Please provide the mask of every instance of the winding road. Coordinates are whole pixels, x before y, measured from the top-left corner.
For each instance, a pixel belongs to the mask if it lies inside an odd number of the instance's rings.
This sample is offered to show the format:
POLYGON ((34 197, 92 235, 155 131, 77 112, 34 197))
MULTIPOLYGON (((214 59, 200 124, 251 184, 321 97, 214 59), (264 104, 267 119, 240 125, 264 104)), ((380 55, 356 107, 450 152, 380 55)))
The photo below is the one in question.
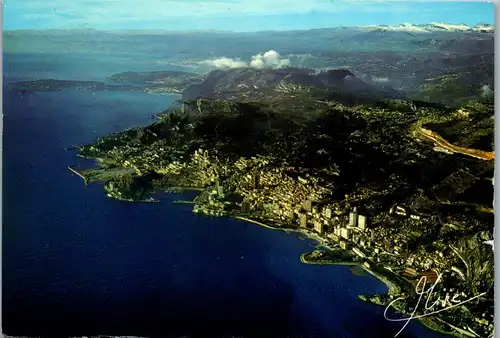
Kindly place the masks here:
POLYGON ((480 150, 462 147, 457 146, 450 143, 436 133, 430 130, 423 128, 419 128, 415 133, 416 137, 432 141, 435 145, 454 153, 460 153, 466 155, 484 160, 494 160, 495 156, 494 152, 488 152, 480 150))

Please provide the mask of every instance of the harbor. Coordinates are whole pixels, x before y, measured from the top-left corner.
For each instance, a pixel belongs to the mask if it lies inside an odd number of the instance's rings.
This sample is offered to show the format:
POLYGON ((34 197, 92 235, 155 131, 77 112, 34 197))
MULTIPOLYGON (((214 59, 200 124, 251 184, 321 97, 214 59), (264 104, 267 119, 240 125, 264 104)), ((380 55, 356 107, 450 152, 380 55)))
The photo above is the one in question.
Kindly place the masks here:
POLYGON ((86 187, 88 187, 89 180, 88 177, 87 177, 73 168, 71 167, 73 166, 68 166, 68 168, 70 171, 83 179, 86 187))

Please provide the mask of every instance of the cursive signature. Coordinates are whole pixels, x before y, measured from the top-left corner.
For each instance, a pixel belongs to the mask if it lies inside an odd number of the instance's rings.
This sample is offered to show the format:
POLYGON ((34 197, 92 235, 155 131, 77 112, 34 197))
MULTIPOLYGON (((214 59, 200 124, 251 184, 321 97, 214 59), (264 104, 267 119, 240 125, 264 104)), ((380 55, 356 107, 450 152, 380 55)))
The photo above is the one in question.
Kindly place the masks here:
POLYGON ((459 294, 456 294, 452 297, 447 293, 444 299, 438 296, 438 298, 430 305, 431 300, 434 289, 441 279, 442 274, 438 274, 438 278, 436 280, 428 290, 425 290, 427 280, 427 276, 422 276, 419 280, 414 291, 419 295, 418 301, 410 316, 406 318, 387 318, 387 310, 395 303, 406 298, 404 297, 400 297, 393 300, 386 308, 384 312, 384 317, 389 321, 395 322, 402 321, 406 321, 403 327, 393 336, 396 337, 402 332, 412 319, 416 319, 425 317, 449 310, 453 308, 469 302, 488 293, 485 292, 466 300, 461 300, 459 294), (427 298, 425 302, 425 310, 423 314, 415 315, 425 293, 427 294, 427 298), (441 302, 442 308, 433 312, 433 308, 441 302))

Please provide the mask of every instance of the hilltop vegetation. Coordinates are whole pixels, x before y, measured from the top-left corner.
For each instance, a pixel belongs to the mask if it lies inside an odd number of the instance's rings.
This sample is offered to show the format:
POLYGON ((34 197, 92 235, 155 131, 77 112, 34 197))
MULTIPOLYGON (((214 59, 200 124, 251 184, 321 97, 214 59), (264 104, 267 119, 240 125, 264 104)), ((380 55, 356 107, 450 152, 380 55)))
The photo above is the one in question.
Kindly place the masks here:
MULTIPOLYGON (((83 156, 110 159, 118 166, 128 161, 141 173, 160 172, 171 163, 178 161, 188 161, 197 149, 205 149, 217 154, 219 161, 231 163, 242 157, 249 158, 263 155, 276 165, 300 168, 316 176, 328 185, 335 186, 334 194, 341 197, 358 193, 364 189, 383 191, 384 199, 390 200, 389 195, 396 194, 400 200, 406 194, 408 199, 417 191, 427 194, 449 176, 466 168, 480 182, 492 177, 493 164, 459 155, 450 155, 434 151, 431 144, 417 142, 410 134, 411 126, 421 120, 426 122, 425 126, 434 130, 452 142, 466 147, 491 145, 493 138, 492 102, 486 101, 468 103, 458 110, 409 101, 385 100, 376 104, 348 106, 332 101, 312 99, 307 100, 307 95, 268 96, 259 101, 243 100, 202 99, 186 102, 178 109, 173 108, 159 115, 160 120, 145 128, 135 129, 100 139, 95 144, 79 148, 83 156), (469 117, 464 120, 464 112, 468 112, 469 117)), ((437 208, 442 208, 428 195, 427 200, 437 208)))

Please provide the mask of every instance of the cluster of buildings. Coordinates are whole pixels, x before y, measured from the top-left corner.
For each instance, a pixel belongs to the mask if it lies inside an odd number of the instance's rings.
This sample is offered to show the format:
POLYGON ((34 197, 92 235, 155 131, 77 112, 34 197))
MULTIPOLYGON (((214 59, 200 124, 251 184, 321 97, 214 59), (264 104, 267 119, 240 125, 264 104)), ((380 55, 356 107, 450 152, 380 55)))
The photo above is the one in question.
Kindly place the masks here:
POLYGON ((193 208, 193 212, 213 216, 223 216, 227 214, 226 207, 230 202, 224 201, 225 195, 225 190, 223 185, 217 179, 215 186, 210 189, 204 191, 201 195, 196 198, 197 202, 193 208))
POLYGON ((305 178, 300 179, 299 181, 285 174, 283 169, 279 168, 253 168, 245 174, 241 176, 241 180, 236 185, 235 190, 239 195, 243 196, 243 201, 241 204, 241 211, 245 213, 250 213, 254 216, 271 219, 284 224, 294 225, 302 212, 302 201, 308 199, 320 200, 328 191, 314 183, 311 183, 305 178))
MULTIPOLYGON (((241 158, 231 167, 218 162, 207 150, 200 149, 195 152, 187 164, 176 161, 157 167, 157 172, 163 174, 178 174, 184 169, 188 168, 191 183, 198 187, 211 186, 211 190, 203 200, 203 207, 197 206, 196 211, 215 216, 227 214, 229 202, 224 200, 229 189, 243 197, 238 206, 238 212, 251 216, 272 220, 284 224, 292 225, 297 224, 304 229, 311 229, 321 235, 325 235, 342 248, 351 250, 362 258, 369 257, 380 263, 382 253, 390 255, 382 257, 382 261, 389 261, 401 267, 407 266, 422 271, 446 266, 447 263, 442 253, 427 254, 425 258, 415 254, 408 256, 406 246, 408 239, 407 234, 388 228, 369 229, 367 216, 360 213, 355 208, 346 215, 344 210, 333 204, 322 204, 315 202, 324 200, 324 196, 328 193, 327 189, 318 185, 314 178, 304 175, 297 178, 289 177, 283 168, 267 166, 269 162, 264 156, 249 159, 241 158), (219 179, 222 175, 228 178, 222 183, 219 179)), ((393 205, 388 214, 400 219, 406 219, 419 223, 424 219, 401 205, 393 205)), ((452 274, 460 277, 464 273, 456 267, 452 274)), ((129 160, 124 162, 125 166, 134 167, 134 163, 129 160)), ((152 161, 158 161, 157 155, 149 154, 152 161)))
MULTIPOLYGON (((162 158, 157 154, 165 150, 160 145, 147 149, 138 156, 126 156, 127 151, 133 152, 133 149, 118 149, 109 151, 116 159, 127 158, 121 164, 126 167, 132 167, 139 175, 145 170, 154 169, 157 173, 167 175, 179 175, 186 177, 188 184, 199 187, 211 187, 202 194, 193 211, 215 216, 221 216, 233 211, 264 219, 268 219, 285 225, 296 225, 304 229, 311 229, 317 233, 325 236, 345 250, 350 250, 358 256, 367 264, 378 263, 382 266, 411 280, 417 280, 425 275, 428 284, 436 281, 440 271, 448 271, 452 277, 465 280, 466 271, 462 267, 450 266, 445 249, 421 254, 417 252, 409 253, 407 249, 409 234, 397 227, 385 227, 371 228, 368 217, 354 208, 346 214, 346 210, 327 201, 328 189, 319 185, 315 178, 304 175, 297 177, 291 177, 285 168, 269 166, 269 161, 263 157, 247 159, 242 158, 231 165, 225 164, 206 150, 197 150, 188 162, 176 160, 177 152, 173 152, 172 158, 162 158), (232 193, 241 197, 241 202, 229 201, 225 199, 232 193)), ((391 218, 410 223, 416 226, 428 220, 429 216, 419 215, 403 205, 394 205, 387 213, 391 218)), ((105 187, 109 196, 123 199, 122 192, 111 184, 105 187)), ((482 319, 486 325, 490 325, 490 320, 482 319)))
MULTIPOLYGON (((353 252, 357 245, 363 248, 371 247, 372 243, 372 231, 367 229, 367 217, 358 213, 356 208, 349 213, 347 222, 344 220, 334 223, 333 232, 329 236, 334 242, 338 242, 342 248, 347 249, 351 246, 353 247, 353 252)), ((360 256, 365 257, 365 255, 355 251, 360 256)))
POLYGON ((198 168, 200 180, 204 182, 216 182, 204 202, 207 214, 218 213, 212 209, 224 208, 223 200, 227 190, 232 190, 242 197, 238 212, 255 217, 272 220, 279 223, 291 225, 297 224, 303 229, 312 229, 320 235, 325 235, 345 249, 350 249, 362 258, 368 256, 362 251, 371 247, 374 241, 374 232, 368 228, 368 219, 365 215, 359 214, 356 209, 350 212, 346 219, 344 210, 333 204, 323 205, 317 201, 323 201, 329 190, 318 185, 315 179, 306 175, 294 178, 286 174, 282 168, 276 167, 266 167, 266 160, 262 158, 238 159, 231 171, 237 179, 228 178, 224 183, 226 187, 215 178, 221 171, 212 169, 214 166, 206 151, 197 151, 193 157, 193 162, 198 168))
MULTIPOLYGON (((209 186, 201 200, 195 207, 195 212, 201 212, 208 215, 221 216, 235 211, 253 217, 271 220, 282 224, 297 225, 301 228, 311 230, 325 236, 345 250, 350 250, 368 264, 378 263, 390 270, 403 276, 410 280, 417 280, 425 275, 429 284, 437 279, 437 271, 442 271, 448 264, 442 252, 428 253, 424 256, 417 253, 409 254, 406 246, 409 239, 408 234, 389 227, 379 227, 374 229, 369 226, 369 218, 355 208, 347 212, 336 204, 323 202, 328 192, 326 188, 319 186, 316 181, 305 175, 295 178, 288 175, 283 168, 267 166, 268 162, 265 158, 240 159, 230 167, 225 166, 204 150, 198 150, 194 154, 187 166, 194 184, 198 186, 209 186), (242 197, 240 202, 227 201, 228 191, 242 197)), ((387 212, 393 218, 410 222, 416 225, 426 220, 426 216, 418 215, 402 205, 395 205, 387 212)), ((171 174, 184 168, 179 162, 172 162, 166 167, 171 174)), ((464 273, 459 267, 452 267, 451 274, 459 278, 464 278, 464 273)))

